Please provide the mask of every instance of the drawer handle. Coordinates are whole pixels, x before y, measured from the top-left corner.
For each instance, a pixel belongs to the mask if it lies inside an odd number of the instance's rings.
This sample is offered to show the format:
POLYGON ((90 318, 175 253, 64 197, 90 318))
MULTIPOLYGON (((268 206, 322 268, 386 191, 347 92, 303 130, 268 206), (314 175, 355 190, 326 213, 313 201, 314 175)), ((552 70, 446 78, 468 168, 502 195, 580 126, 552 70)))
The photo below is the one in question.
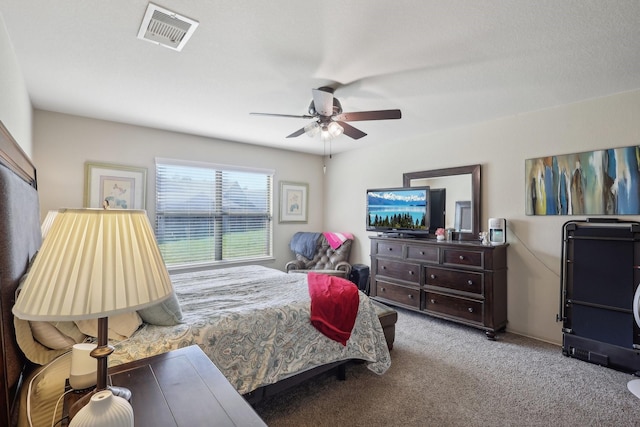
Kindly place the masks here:
POLYGON ((435 304, 436 300, 435 302, 435 299, 430 299, 430 303, 433 304, 435 304))
POLYGON ((381 287, 381 291, 384 292, 386 292, 386 288, 385 287, 381 287))
POLYGON ((464 260, 466 258, 462 255, 460 255, 459 258, 460 260, 464 260))
POLYGON ((382 270, 386 270, 387 267, 386 266, 382 266, 382 270))
POLYGON ((474 311, 472 307, 469 307, 468 310, 470 313, 474 313, 472 312, 474 311))
POLYGON ((432 279, 436 279, 437 276, 435 274, 431 274, 430 277, 432 279))
POLYGON ((473 285, 473 281, 472 280, 468 280, 467 284, 468 282, 468 285, 472 286, 470 285, 473 285))
POLYGON ((413 295, 409 294, 407 295, 409 299, 413 299, 415 297, 413 295))
POLYGON ((412 275, 416 274, 413 272, 415 271, 410 270, 409 269, 409 274, 412 275))
POLYGON ((425 252, 424 251, 420 251, 420 255, 425 255, 425 252))
POLYGON ((394 249, 391 247, 389 247, 388 250, 391 251, 394 249))

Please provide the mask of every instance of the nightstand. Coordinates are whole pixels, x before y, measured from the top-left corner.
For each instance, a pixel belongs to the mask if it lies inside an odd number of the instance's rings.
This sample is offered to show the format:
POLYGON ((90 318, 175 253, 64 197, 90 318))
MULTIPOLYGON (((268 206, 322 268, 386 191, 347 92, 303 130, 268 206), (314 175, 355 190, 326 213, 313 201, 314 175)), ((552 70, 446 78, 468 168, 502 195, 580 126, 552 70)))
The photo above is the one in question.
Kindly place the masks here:
MULTIPOLYGON (((180 349, 114 367, 109 369, 109 383, 129 388, 132 393, 131 403, 134 413, 136 427, 193 426, 215 425, 220 426, 266 426, 250 405, 237 392, 218 369, 197 345, 180 349)), ((65 415, 68 409, 83 394, 71 392, 65 398, 65 415)))

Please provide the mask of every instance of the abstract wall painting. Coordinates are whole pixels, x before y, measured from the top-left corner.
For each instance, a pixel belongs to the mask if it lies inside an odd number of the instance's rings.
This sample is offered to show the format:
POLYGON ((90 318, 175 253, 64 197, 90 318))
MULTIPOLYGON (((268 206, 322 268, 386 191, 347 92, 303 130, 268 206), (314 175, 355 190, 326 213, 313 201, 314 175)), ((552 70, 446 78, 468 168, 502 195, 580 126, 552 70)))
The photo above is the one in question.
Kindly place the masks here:
POLYGON ((526 186, 526 215, 635 215, 640 214, 640 146, 627 147, 529 159, 525 160, 526 186))

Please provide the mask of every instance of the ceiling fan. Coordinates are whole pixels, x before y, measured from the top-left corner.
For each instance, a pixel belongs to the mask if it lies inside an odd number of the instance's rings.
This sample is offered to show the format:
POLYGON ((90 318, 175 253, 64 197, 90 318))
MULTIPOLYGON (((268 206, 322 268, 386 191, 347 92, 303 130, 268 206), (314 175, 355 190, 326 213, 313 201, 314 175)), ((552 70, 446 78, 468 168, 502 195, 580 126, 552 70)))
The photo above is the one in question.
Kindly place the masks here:
POLYGON ((315 119, 312 123, 298 130, 287 136, 287 138, 297 137, 305 133, 311 137, 320 133, 323 138, 328 139, 336 137, 343 133, 348 136, 354 139, 360 139, 368 134, 346 123, 352 121, 384 120, 389 119, 401 119, 401 113, 400 109, 370 111, 350 112, 344 114, 340 101, 333 96, 334 88, 324 86, 317 89, 312 89, 312 94, 313 98, 308 109, 309 115, 297 115, 262 113, 250 113, 256 115, 296 118, 315 119))

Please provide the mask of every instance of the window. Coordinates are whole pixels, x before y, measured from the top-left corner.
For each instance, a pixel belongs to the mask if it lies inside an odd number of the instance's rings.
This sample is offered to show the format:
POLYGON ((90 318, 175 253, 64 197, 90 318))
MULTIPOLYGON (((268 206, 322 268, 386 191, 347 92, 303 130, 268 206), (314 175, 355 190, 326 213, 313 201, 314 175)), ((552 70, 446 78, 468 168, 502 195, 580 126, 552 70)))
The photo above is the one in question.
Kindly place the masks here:
POLYGON ((272 256, 272 191, 273 171, 237 167, 196 162, 189 162, 165 159, 156 159, 156 235, 161 252, 168 267, 181 267, 205 264, 264 259, 272 256))

